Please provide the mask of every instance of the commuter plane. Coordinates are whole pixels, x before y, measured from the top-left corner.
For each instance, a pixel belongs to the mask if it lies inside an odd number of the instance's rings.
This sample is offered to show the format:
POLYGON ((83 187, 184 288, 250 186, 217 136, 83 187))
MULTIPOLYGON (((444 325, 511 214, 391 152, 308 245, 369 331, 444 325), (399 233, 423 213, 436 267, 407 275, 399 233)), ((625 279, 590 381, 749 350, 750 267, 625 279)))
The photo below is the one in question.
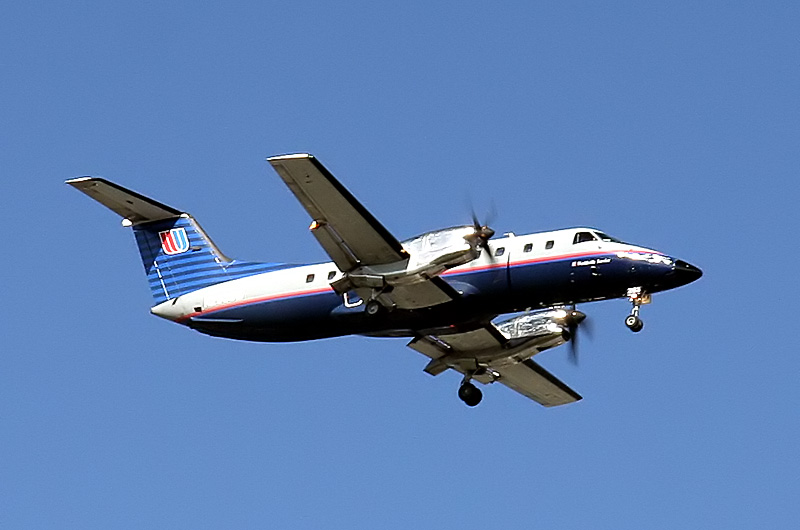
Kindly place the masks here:
POLYGON ((83 176, 66 182, 123 217, 122 225, 132 227, 155 302, 151 313, 212 336, 263 342, 299 341, 354 334, 376 337, 411 337, 408 346, 431 359, 424 370, 433 376, 452 368, 464 375, 457 394, 470 407, 482 401, 482 391, 472 383, 500 383, 547 407, 578 401, 582 397, 531 359, 540 352, 568 342, 574 347, 579 326, 585 317, 574 304, 625 297, 633 306, 624 323, 634 332, 641 331, 640 305, 650 303, 652 294, 685 285, 701 277, 701 269, 658 251, 625 243, 593 228, 575 228, 494 238, 496 232, 473 217, 473 224, 432 231, 400 242, 314 157, 308 154, 291 154, 267 159, 312 218, 310 230, 333 262, 299 265, 231 260, 221 252, 192 216, 101 178, 83 176), (498 315, 520 313, 497 322, 498 315))

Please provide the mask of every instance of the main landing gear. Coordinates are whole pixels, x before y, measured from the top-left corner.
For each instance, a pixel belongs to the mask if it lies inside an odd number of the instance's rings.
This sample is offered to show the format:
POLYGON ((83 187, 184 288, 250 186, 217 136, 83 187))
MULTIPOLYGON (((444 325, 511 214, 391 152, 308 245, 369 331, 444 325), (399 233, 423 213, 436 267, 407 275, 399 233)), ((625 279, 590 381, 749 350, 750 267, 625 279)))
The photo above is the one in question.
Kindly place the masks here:
POLYGON ((369 299, 366 302, 364 309, 367 314, 371 317, 381 315, 387 311, 391 311, 395 309, 395 305, 391 298, 387 296, 392 290, 391 286, 388 286, 381 289, 373 289, 369 299))
POLYGON ((651 296, 643 291, 641 287, 628 289, 627 295, 629 300, 633 305, 631 313, 625 320, 625 324, 632 332, 638 332, 642 330, 644 324, 639 315, 641 304, 649 304, 651 301, 651 296))
POLYGON ((367 302, 365 309, 366 313, 371 316, 374 316, 382 312, 383 307, 377 300, 371 300, 367 302))
POLYGON ((467 374, 461 384, 458 390, 458 396, 467 406, 473 407, 479 404, 482 399, 482 392, 475 385, 471 383, 471 374, 467 374))

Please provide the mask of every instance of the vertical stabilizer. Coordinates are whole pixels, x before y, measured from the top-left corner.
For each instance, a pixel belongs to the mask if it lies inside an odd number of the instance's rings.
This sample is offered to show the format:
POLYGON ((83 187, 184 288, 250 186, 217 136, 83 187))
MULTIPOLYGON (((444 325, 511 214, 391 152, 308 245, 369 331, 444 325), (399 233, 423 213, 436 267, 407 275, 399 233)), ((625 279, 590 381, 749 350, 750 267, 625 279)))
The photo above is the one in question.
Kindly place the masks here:
POLYGON ((226 268, 233 262, 222 254, 192 217, 185 213, 174 218, 133 225, 134 233, 153 297, 159 303, 192 291, 231 279, 226 268))
POLYGON ((280 268, 282 264, 249 262, 229 259, 216 246, 192 216, 101 178, 85 177, 66 181, 71 185, 123 217, 123 226, 132 226, 152 294, 157 304, 214 284, 280 268))

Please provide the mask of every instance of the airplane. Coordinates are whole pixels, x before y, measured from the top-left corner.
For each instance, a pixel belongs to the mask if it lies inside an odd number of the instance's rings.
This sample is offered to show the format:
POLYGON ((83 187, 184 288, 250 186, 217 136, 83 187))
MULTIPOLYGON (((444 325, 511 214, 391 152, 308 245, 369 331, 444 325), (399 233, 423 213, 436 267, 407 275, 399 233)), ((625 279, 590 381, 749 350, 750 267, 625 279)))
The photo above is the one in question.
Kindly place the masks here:
POLYGON ((266 159, 312 218, 310 231, 333 261, 301 265, 234 260, 222 253, 192 216, 99 177, 73 178, 65 182, 121 216, 123 226, 132 228, 155 303, 150 313, 211 336, 262 342, 302 341, 349 335, 411 338, 408 346, 430 359, 423 371, 435 376, 451 368, 463 375, 457 395, 470 408, 481 402, 482 392, 474 383, 500 383, 548 408, 581 400, 581 396, 533 360, 538 353, 569 342, 574 347, 584 315, 575 304, 627 297, 633 307, 624 322, 634 333, 643 329, 640 307, 652 301, 652 294, 689 284, 702 276, 700 268, 656 250, 626 243, 594 228, 582 227, 499 237, 473 214, 473 223, 432 231, 400 242, 311 154, 288 154, 266 159))

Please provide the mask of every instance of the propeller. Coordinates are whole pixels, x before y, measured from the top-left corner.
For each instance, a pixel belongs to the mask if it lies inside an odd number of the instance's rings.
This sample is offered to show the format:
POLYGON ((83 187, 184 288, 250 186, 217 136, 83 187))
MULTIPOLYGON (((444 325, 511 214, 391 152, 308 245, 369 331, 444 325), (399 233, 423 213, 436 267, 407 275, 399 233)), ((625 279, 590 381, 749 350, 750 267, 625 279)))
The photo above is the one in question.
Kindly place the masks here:
POLYGON ((570 353, 569 355, 570 361, 577 366, 579 357, 578 353, 579 333, 579 326, 583 326, 585 332, 591 333, 591 328, 586 318, 586 314, 576 309, 574 304, 570 309, 566 309, 566 315, 564 321, 567 327, 569 333, 570 353))
POLYGON ((491 208, 488 214, 487 214, 485 223, 481 223, 475 211, 474 207, 470 206, 471 215, 474 232, 471 238, 477 239, 476 243, 478 247, 482 248, 486 251, 490 258, 493 258, 488 242, 495 234, 495 230, 489 227, 497 213, 494 204, 492 204, 491 208))
POLYGON ((478 240, 477 245, 489 252, 488 240, 495 235, 495 231, 486 224, 481 224, 476 214, 473 211, 472 215, 473 225, 475 230, 474 235, 478 240))

